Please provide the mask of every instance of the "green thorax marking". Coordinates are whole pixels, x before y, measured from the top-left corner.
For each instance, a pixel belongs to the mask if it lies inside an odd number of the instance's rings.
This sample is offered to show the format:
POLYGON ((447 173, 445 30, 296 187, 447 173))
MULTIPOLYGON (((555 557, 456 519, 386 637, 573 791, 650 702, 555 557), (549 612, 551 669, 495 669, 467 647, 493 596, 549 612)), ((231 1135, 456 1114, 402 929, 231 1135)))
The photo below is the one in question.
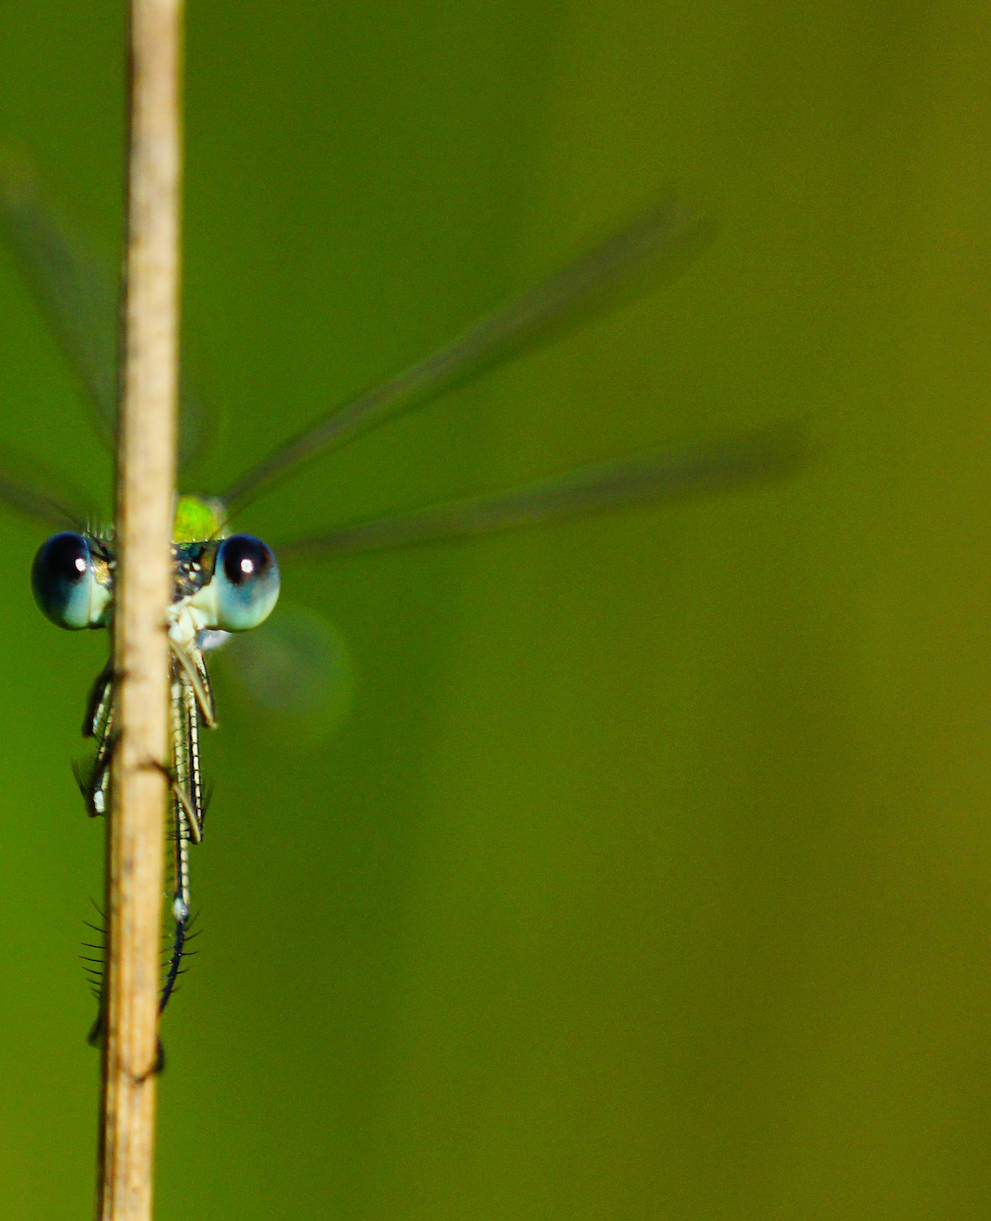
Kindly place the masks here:
POLYGON ((226 532, 224 528, 226 515, 222 503, 217 500, 208 500, 188 494, 177 497, 173 531, 173 542, 179 544, 199 542, 225 536, 226 532))

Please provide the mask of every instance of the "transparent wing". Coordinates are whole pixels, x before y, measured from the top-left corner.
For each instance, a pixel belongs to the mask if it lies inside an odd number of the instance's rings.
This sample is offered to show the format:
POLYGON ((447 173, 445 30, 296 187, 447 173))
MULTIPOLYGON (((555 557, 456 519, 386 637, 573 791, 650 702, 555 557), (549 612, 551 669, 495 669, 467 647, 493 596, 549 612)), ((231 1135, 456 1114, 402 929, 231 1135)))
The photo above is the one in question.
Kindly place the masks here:
POLYGON ((90 405, 95 408, 94 421, 99 435, 109 445, 112 435, 116 396, 116 340, 117 288, 100 263, 87 257, 77 244, 70 242, 49 211, 40 202, 37 184, 28 166, 5 156, 0 164, 0 219, 3 235, 41 311, 65 353, 90 405))
POLYGON ((238 692, 247 699, 223 699, 225 728, 234 727, 238 735, 262 736, 270 740, 275 733, 295 747, 313 744, 331 734, 349 716, 355 692, 355 672, 346 639, 335 624, 307 607, 280 602, 279 612, 258 631, 235 635, 218 653, 215 675, 224 697, 238 692), (260 723, 259 708, 264 709, 264 724, 260 723))
POLYGON ((807 453, 805 430, 799 423, 786 423, 764 430, 739 434, 722 441, 695 445, 681 444, 612 463, 589 465, 553 478, 529 483, 502 492, 452 501, 411 512, 348 523, 311 537, 291 540, 278 546, 280 556, 344 555, 401 548, 427 542, 475 536, 579 514, 585 514, 642 503, 677 499, 717 491, 737 484, 778 479, 799 468, 807 453))
POLYGON ((67 482, 63 476, 49 469, 41 467, 37 459, 28 460, 6 445, 0 445, 0 502, 16 512, 33 519, 39 519, 61 528, 71 525, 81 533, 89 523, 97 521, 97 515, 84 493, 67 482), (68 503, 74 506, 74 512, 66 508, 68 503), (52 492, 59 487, 59 493, 52 492))
MULTIPOLYGON (((109 450, 112 446, 116 419, 119 293, 117 281, 102 260, 90 256, 43 199, 30 164, 0 149, 0 234, 9 247, 23 277, 65 355, 89 406, 95 431, 109 450)), ((181 390, 181 461, 190 462, 199 446, 205 413, 184 378, 181 390)))
MULTIPOLYGON (((256 498, 266 488, 308 460, 410 410, 423 406, 445 391, 497 363, 505 362, 532 344, 545 341, 565 327, 606 306, 611 296, 619 297, 633 289, 632 274, 656 262, 661 264, 660 274, 673 274, 694 252, 709 228, 702 220, 671 199, 655 207, 549 279, 474 324, 447 345, 388 380, 339 405, 323 415, 242 476, 222 495, 232 514, 256 498)), ((659 273, 652 265, 654 280, 659 273)))

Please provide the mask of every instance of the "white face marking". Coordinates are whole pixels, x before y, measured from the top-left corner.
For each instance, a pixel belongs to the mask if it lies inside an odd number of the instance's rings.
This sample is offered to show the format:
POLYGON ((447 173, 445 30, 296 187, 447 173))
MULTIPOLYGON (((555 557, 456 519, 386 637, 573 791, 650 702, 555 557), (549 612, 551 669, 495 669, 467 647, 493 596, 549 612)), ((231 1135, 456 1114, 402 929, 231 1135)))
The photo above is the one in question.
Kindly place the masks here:
POLYGON ((205 629, 197 636, 197 644, 201 651, 204 652, 215 650, 223 646, 231 637, 231 633, 220 629, 205 629))
POLYGON ((209 615, 200 607, 195 604, 195 594, 170 605, 167 612, 168 632, 174 643, 183 648, 190 646, 195 640, 199 633, 210 626, 209 615))

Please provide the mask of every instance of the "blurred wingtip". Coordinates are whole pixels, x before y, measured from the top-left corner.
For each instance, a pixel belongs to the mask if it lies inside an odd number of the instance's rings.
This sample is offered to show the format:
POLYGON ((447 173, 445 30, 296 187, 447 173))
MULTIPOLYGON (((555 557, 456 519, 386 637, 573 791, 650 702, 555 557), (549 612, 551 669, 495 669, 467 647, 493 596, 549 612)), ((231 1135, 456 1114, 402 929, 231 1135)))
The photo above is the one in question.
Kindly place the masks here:
POLYGON ((785 418, 755 429, 736 438, 732 445, 737 449, 736 460, 740 471, 750 477, 771 482, 794 477, 806 469, 814 460, 817 450, 813 434, 812 417, 805 415, 785 418))

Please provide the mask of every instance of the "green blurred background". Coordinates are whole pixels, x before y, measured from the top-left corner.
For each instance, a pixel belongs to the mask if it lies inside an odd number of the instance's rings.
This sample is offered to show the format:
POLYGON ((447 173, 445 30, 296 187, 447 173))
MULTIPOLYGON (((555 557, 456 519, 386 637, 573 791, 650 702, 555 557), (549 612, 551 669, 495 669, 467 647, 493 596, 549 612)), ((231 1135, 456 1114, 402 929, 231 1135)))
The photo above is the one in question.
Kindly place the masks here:
MULTIPOLYGON (((674 4, 548 0, 296 5, 259 1, 191 5, 188 27, 185 346, 219 428, 192 490, 215 490, 324 406, 416 357, 674 184, 718 221, 719 236, 682 278, 309 469, 244 516, 242 527, 276 540, 342 517, 497 485, 667 441, 802 416, 811 420, 815 458, 789 483, 416 553, 283 567, 285 602, 333 621, 353 657, 351 715, 321 742, 220 684, 222 730, 207 744, 215 794, 192 874, 203 927, 199 957, 165 1020, 157 1192, 160 1218, 538 1219, 986 1217, 991 1183, 990 539, 988 525, 989 114, 987 8, 980 4, 674 4)), ((3 514, 10 584, 4 597, 0 1017, 0 1163, 5 1217, 62 1218, 90 1211, 98 1064, 84 1037, 94 1011, 75 958, 101 887, 101 830, 86 819, 69 770, 86 690, 103 661, 104 639, 55 633, 34 610, 26 573, 45 530, 3 514)), ((124 17, 120 4, 37 2, 4 20, 0 51, 0 138, 29 151, 80 228, 113 257, 121 219, 124 17)), ((110 475, 64 366, 4 254, 0 264, 1 435, 106 496, 110 475)))

